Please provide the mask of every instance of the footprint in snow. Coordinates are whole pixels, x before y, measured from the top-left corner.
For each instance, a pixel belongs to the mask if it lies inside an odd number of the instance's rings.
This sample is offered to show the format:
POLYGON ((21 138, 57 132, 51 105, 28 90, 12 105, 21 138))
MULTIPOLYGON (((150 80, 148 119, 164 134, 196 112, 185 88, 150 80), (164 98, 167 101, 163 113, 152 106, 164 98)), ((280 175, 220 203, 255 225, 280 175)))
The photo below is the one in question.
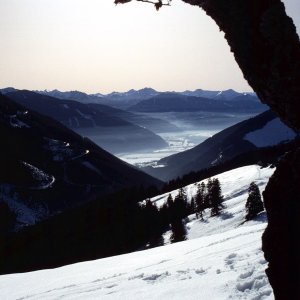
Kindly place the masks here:
POLYGON ((117 286, 117 284, 110 284, 112 285, 105 286, 105 288, 110 289, 117 286))
POLYGON ((240 274, 239 277, 239 278, 244 279, 248 278, 249 277, 253 274, 254 270, 253 268, 252 270, 250 270, 240 274))
POLYGON ((196 269, 194 270, 196 274, 201 275, 207 273, 205 272, 207 271, 202 268, 198 269, 196 269))
POLYGON ((227 265, 230 269, 234 269, 234 266, 236 262, 237 258, 237 254, 236 253, 232 253, 228 255, 225 259, 225 265, 227 265))
POLYGON ((262 271, 257 274, 254 268, 250 269, 252 270, 246 270, 238 276, 236 286, 236 290, 241 293, 245 295, 245 293, 247 294, 251 294, 251 299, 254 300, 259 300, 263 299, 268 296, 270 296, 272 292, 269 285, 268 281, 264 272, 262 271))
POLYGON ((161 280, 171 275, 167 270, 166 272, 159 274, 154 274, 147 276, 143 278, 141 278, 145 281, 149 283, 153 283, 157 281, 157 280, 161 280))
POLYGON ((142 279, 144 277, 144 273, 140 273, 142 274, 135 275, 128 278, 128 280, 142 279))

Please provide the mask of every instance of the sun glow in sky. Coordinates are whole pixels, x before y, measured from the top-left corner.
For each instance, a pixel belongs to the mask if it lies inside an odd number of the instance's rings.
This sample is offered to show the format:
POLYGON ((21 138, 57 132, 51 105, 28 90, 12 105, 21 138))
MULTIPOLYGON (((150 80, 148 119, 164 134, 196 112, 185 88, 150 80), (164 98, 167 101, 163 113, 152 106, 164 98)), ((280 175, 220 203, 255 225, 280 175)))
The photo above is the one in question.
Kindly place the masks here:
MULTIPOLYGON (((124 5, 115 6, 112 0, 0 0, 0 9, 1 13, 0 24, 1 47, 0 58, 0 88, 11 86, 22 89, 44 89, 79 90, 91 93, 97 92, 106 93, 113 91, 125 91, 132 88, 152 87, 160 91, 173 90, 177 91, 199 88, 217 90, 233 88, 239 91, 247 91, 251 90, 234 60, 222 33, 211 19, 199 8, 188 5, 179 0, 173 0, 171 7, 164 7, 158 12, 150 5, 134 2, 124 5)), ((300 23, 300 6, 297 0, 285 0, 288 14, 293 17, 299 33, 300 23)))

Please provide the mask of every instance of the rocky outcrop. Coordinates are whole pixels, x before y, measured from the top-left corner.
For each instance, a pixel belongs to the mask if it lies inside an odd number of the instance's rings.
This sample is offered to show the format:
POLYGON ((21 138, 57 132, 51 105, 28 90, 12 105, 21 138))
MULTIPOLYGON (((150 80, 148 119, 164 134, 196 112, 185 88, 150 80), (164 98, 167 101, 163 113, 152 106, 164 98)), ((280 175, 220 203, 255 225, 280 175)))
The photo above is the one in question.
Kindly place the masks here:
POLYGON ((263 236, 263 249, 266 258, 269 262, 269 266, 267 273, 270 282, 274 289, 274 294, 277 299, 284 299, 293 300, 299 299, 300 269, 300 225, 299 227, 300 218, 300 148, 296 152, 290 153, 283 159, 269 182, 263 195, 268 217, 268 226, 263 236))

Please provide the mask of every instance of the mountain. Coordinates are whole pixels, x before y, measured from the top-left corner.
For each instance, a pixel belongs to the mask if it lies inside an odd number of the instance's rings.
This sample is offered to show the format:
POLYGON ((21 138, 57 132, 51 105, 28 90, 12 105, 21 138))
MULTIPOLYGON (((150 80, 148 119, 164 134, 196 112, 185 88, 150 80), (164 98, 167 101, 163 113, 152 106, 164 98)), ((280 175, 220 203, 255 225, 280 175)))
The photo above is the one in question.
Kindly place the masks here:
POLYGON ((122 109, 127 109, 128 107, 138 103, 143 100, 148 99, 161 93, 151 88, 142 88, 144 89, 136 90, 132 89, 126 92, 113 92, 109 94, 105 95, 97 103, 103 104, 122 109))
POLYGON ((138 112, 187 112, 198 111, 221 112, 240 112, 238 113, 247 112, 261 112, 267 109, 267 106, 264 105, 257 101, 254 101, 254 97, 249 95, 245 96, 238 96, 230 100, 216 100, 207 98, 190 96, 180 95, 176 93, 162 93, 162 94, 140 102, 128 108, 129 111, 138 112))
POLYGON ((0 93, 3 93, 1 94, 6 95, 8 93, 14 92, 18 91, 18 90, 12 87, 8 87, 6 88, 0 89, 0 93))
POLYGON ((24 90, 6 94, 8 97, 31 110, 33 110, 53 118, 80 134, 90 138, 107 151, 114 153, 127 152, 139 150, 159 149, 167 146, 167 143, 160 137, 147 129, 124 120, 115 114, 113 115, 108 109, 104 112, 76 101, 66 100, 61 100, 48 96, 29 91, 24 90))
POLYGON ((209 138, 202 143, 191 149, 183 152, 166 157, 158 161, 158 165, 165 167, 155 168, 148 167, 143 169, 149 174, 163 180, 169 180, 185 174, 207 168, 214 165, 220 164, 233 158, 243 153, 246 153, 264 147, 274 146, 278 144, 286 142, 295 138, 299 135, 291 129, 284 125, 274 113, 269 110, 259 115, 248 120, 243 121, 220 132, 209 138))
MULTIPOLYGON (((74 264, 55 269, 42 270, 28 273, 4 275, 0 276, 0 297, 7 300, 28 298, 41 299, 75 298, 82 299, 187 299, 191 300, 232 299, 275 299, 265 272, 267 265, 261 247, 261 236, 267 224, 265 211, 252 221, 245 222, 245 207, 247 196, 247 189, 252 181, 257 182, 262 193, 275 168, 261 168, 255 165, 245 167, 236 169, 215 176, 220 180, 223 195, 225 199, 223 212, 217 217, 210 217, 209 208, 204 213, 204 220, 196 219, 194 214, 189 216, 186 220, 187 240, 169 245, 170 231, 164 234, 164 246, 117 256, 74 264)), ((185 187, 189 201, 195 196, 197 185, 200 181, 185 187)), ((166 201, 168 194, 150 199, 160 206, 166 201)), ((171 194, 176 195, 179 190, 173 190, 171 194)))
POLYGON ((78 91, 72 91, 62 92, 56 89, 51 91, 46 90, 42 91, 33 91, 35 92, 44 95, 49 96, 60 99, 65 100, 72 100, 84 103, 97 103, 99 99, 100 97, 101 99, 101 94, 88 95, 88 94, 78 91))
POLYGON ((144 114, 134 113, 128 111, 115 108, 107 105, 99 104, 88 104, 88 106, 96 110, 114 117, 117 117, 147 129, 155 133, 174 132, 182 131, 181 129, 175 125, 165 120, 144 114))
MULTIPOLYGON (((31 225, 64 211, 90 201, 97 197, 108 195, 125 188, 145 186, 160 185, 160 181, 149 176, 115 157, 99 147, 89 139, 82 137, 51 118, 29 110, 23 106, 0 94, 0 132, 2 140, 0 162, 0 188, 1 194, 0 203, 5 203, 16 218, 10 229, 31 225)), ((3 216, 0 209, 1 221, 3 216)))
POLYGON ((107 98, 118 100, 123 99, 127 99, 125 98, 131 99, 135 99, 142 100, 147 99, 154 96, 158 95, 161 92, 158 92, 155 90, 151 88, 142 88, 144 89, 136 90, 132 89, 126 92, 121 93, 119 92, 113 92, 109 94, 106 95, 107 98))
POLYGON ((232 89, 230 89, 222 91, 212 91, 199 89, 195 89, 197 90, 191 91, 188 90, 183 92, 179 92, 179 94, 189 96, 201 97, 218 100, 231 100, 235 98, 240 96, 244 96, 248 95, 253 97, 252 100, 258 100, 257 96, 253 93, 249 92, 245 93, 239 93, 232 89))

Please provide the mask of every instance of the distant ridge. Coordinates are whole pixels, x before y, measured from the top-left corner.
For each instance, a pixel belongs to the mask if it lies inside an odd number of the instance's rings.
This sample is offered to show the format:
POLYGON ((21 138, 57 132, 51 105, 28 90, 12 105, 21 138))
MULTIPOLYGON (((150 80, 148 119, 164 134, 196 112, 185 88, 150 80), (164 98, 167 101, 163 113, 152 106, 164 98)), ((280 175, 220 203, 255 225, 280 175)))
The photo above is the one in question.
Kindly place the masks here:
POLYGON ((261 112, 267 109, 267 106, 260 103, 255 96, 247 94, 239 94, 235 92, 230 94, 235 97, 229 99, 229 95, 225 98, 220 94, 214 98, 206 98, 197 96, 191 96, 175 93, 162 93, 154 97, 142 101, 129 107, 128 110, 135 112, 178 112, 199 111, 222 112, 261 112))
MULTIPOLYGON (((252 97, 257 100, 256 94, 252 92, 237 92, 232 89, 222 90, 213 90, 215 91, 200 89, 191 90, 181 91, 183 92, 167 91, 161 92, 149 87, 147 87, 137 90, 133 89, 123 92, 119 92, 115 91, 107 94, 101 92, 90 94, 75 90, 71 91, 60 91, 56 89, 52 90, 40 90, 42 91, 35 90, 34 92, 54 97, 59 99, 68 100, 73 100, 78 101, 84 103, 92 103, 105 104, 124 109, 136 104, 141 101, 146 100, 164 93, 170 93, 180 95, 189 96, 200 97, 217 100, 223 100, 227 101, 239 96, 247 95, 252 97)), ((10 87, 0 90, 4 94, 11 92, 18 90, 10 87)))

